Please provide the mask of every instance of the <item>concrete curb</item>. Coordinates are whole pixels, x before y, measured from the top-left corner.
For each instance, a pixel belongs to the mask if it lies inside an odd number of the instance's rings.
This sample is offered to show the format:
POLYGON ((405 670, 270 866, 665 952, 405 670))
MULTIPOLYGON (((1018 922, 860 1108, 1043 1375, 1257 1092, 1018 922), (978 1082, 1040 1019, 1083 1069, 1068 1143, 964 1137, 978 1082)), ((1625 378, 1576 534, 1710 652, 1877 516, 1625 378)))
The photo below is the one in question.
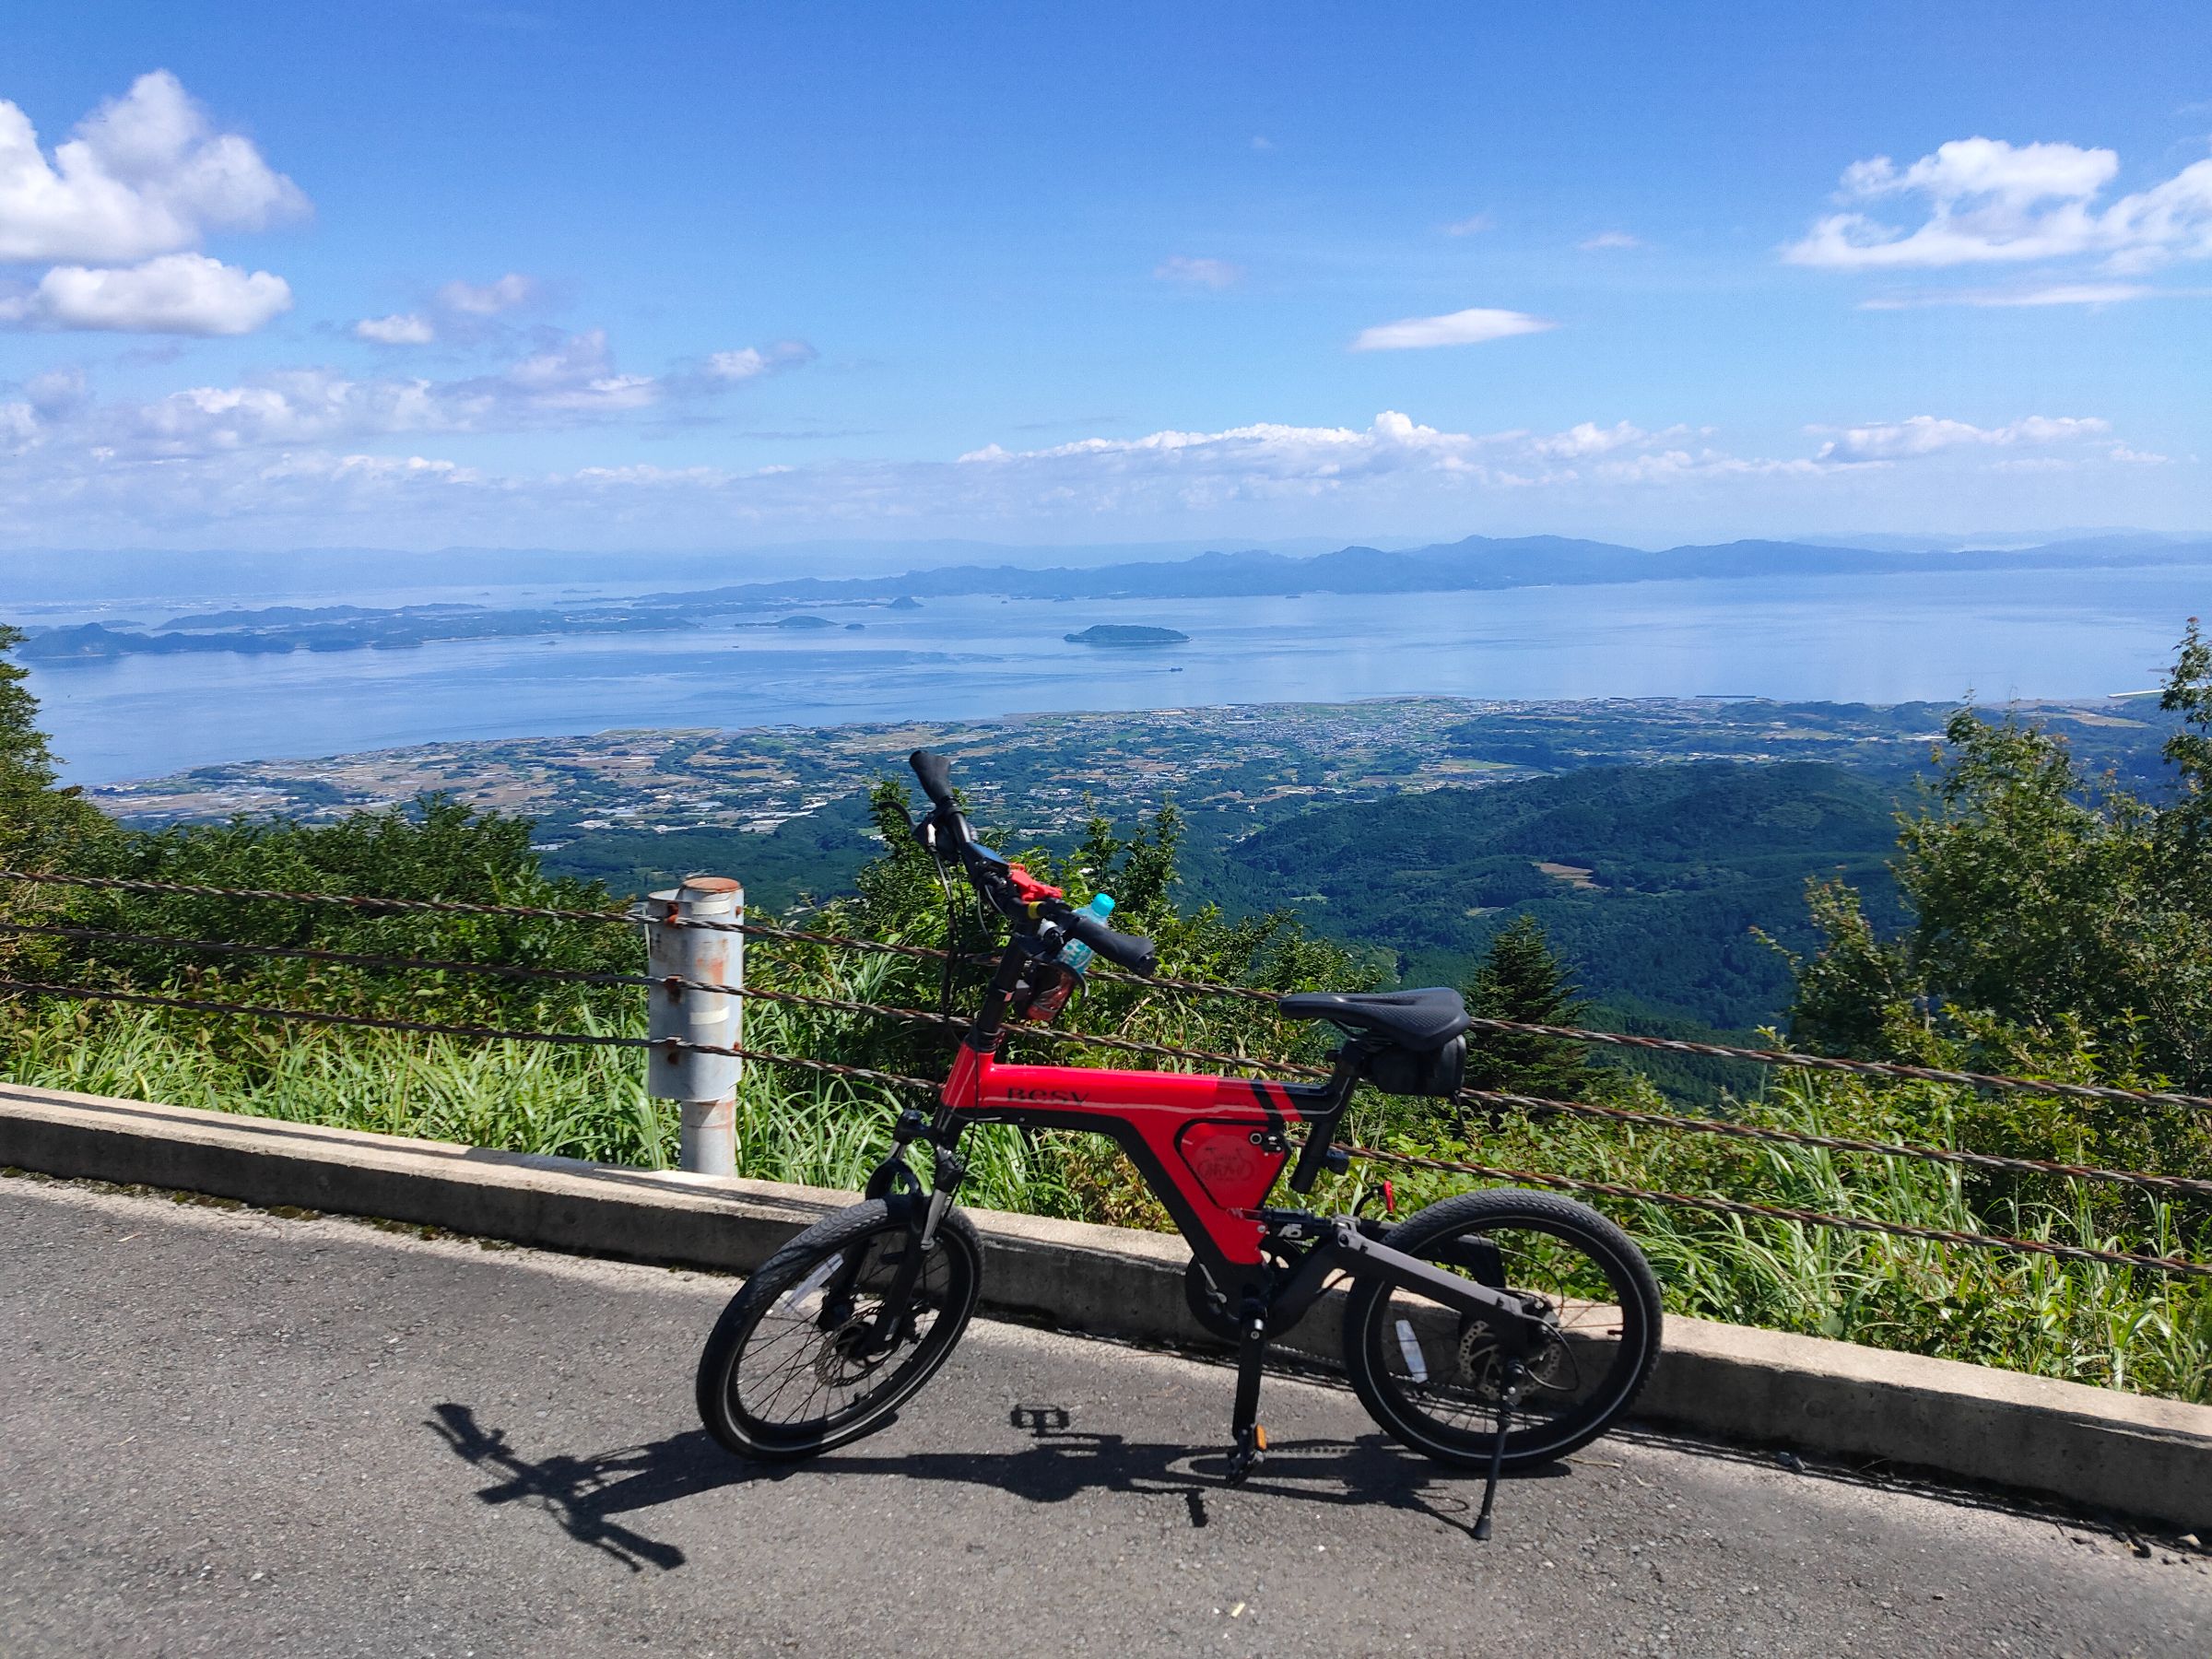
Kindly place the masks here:
MULTIPOLYGON (((650 1171, 0 1084, 0 1166, 421 1224, 543 1247, 697 1267, 748 1271, 803 1226, 853 1201, 852 1194, 817 1188, 650 1171)), ((1638 1406, 1639 1417, 1703 1431, 1935 1469, 2203 1532, 2212 1529, 2212 1409, 1951 1361, 1674 1317, 1661 1360, 1638 1406)), ((988 1211, 970 1211, 986 1243, 985 1304, 1074 1330, 1149 1342, 1210 1343, 1186 1312, 1181 1281, 1188 1252, 1171 1236, 988 1211)), ((1323 1308, 1294 1334, 1293 1347, 1333 1358, 1336 1322, 1323 1308)))

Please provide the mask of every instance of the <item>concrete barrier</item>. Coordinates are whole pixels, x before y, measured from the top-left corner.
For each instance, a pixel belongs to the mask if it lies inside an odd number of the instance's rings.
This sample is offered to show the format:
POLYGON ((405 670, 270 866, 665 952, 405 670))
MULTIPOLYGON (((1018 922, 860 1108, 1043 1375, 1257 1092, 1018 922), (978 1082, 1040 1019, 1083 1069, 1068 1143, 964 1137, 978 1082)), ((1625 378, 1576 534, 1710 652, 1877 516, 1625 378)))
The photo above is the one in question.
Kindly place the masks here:
MULTIPOLYGON (((0 1166, 426 1225, 521 1243, 663 1264, 747 1272, 804 1225, 853 1201, 852 1194, 818 1188, 629 1169, 0 1084, 0 1166)), ((1831 1454, 1877 1458, 2040 1493, 2203 1533, 2212 1532, 2212 1409, 1950 1361, 1682 1318, 1669 1318, 1664 1354, 1637 1409, 1642 1419, 1831 1454)), ((1129 1340, 1213 1345, 1187 1313, 1182 1282, 1187 1250, 1170 1236, 989 1211, 970 1211, 986 1242, 985 1305, 996 1312, 1129 1340)), ((1293 1334, 1294 1348, 1334 1358, 1336 1322, 1324 1305, 1293 1334)))

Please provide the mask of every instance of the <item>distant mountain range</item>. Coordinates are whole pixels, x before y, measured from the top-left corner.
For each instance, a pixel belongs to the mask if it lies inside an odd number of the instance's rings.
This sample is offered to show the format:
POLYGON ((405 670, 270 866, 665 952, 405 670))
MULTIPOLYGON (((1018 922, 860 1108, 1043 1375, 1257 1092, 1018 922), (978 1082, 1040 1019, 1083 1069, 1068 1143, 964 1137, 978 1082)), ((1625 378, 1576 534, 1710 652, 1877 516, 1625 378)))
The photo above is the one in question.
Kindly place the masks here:
POLYGON ((1129 562, 1088 568, 959 565, 880 577, 798 579, 742 584, 686 594, 649 594, 646 601, 830 602, 976 595, 1051 600, 1244 597, 1313 592, 1342 594, 1410 593, 1654 581, 1759 579, 2149 565, 2212 560, 2212 541, 2124 534, 2011 550, 1911 551, 1754 540, 1649 551, 1600 542, 1549 536, 1500 539, 1479 536, 1401 552, 1355 546, 1318 556, 1292 557, 1269 551, 1212 552, 1172 562, 1129 562))
MULTIPOLYGON (((1754 540, 1652 550, 1558 536, 1481 537, 1400 551, 1357 546, 1301 557, 1269 551, 1207 552, 1185 559, 1083 566, 955 565, 883 576, 811 577, 595 598, 512 610, 452 602, 392 607, 277 606, 179 616, 149 632, 102 622, 29 629, 21 659, 50 663, 95 661, 128 654, 399 649, 453 640, 683 629, 720 613, 771 613, 801 606, 887 605, 904 609, 931 599, 982 595, 1042 601, 1080 601, 1242 598, 1306 594, 1375 594, 1699 580, 1786 582, 1798 579, 2212 563, 2212 539, 2119 533, 2020 549, 1911 550, 1754 540)), ((830 627, 826 618, 786 615, 787 627, 830 627)))

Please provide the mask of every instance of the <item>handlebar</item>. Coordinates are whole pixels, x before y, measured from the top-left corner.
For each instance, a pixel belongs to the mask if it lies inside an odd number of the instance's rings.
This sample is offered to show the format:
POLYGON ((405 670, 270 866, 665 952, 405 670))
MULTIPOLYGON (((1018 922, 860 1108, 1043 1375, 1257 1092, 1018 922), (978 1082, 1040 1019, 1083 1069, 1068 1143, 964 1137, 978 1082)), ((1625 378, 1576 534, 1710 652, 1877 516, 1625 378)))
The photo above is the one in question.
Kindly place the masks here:
POLYGON ((1157 949, 1147 937, 1121 934, 1088 912, 1071 909, 1065 916, 1056 918, 1075 937, 1114 964, 1138 975, 1149 977, 1157 971, 1157 949))
POLYGON ((926 797, 939 809, 948 811, 956 809, 950 785, 950 761, 947 757, 925 749, 917 749, 909 756, 910 763, 926 797))
POLYGON ((924 843, 943 862, 957 860, 988 902, 1018 927, 1034 929, 1039 917, 1049 920, 1112 963, 1147 978, 1157 971, 1157 951, 1149 938, 1120 933, 1088 912, 1065 904, 1056 889, 1038 882, 973 840, 951 794, 949 759, 931 751, 917 748, 908 759, 934 810, 923 826, 924 843))

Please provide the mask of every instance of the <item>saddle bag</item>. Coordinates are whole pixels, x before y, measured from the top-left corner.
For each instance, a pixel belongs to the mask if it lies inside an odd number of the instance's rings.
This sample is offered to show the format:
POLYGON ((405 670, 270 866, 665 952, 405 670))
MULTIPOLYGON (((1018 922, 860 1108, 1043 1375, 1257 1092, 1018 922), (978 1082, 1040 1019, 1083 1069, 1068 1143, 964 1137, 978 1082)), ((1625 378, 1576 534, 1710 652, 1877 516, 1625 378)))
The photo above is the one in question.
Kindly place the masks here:
POLYGON ((1362 1065, 1363 1078, 1388 1094, 1411 1097, 1447 1098, 1458 1091, 1465 1071, 1465 1043, 1464 1036, 1457 1036, 1435 1050, 1418 1051, 1394 1044, 1373 1051, 1362 1065))

